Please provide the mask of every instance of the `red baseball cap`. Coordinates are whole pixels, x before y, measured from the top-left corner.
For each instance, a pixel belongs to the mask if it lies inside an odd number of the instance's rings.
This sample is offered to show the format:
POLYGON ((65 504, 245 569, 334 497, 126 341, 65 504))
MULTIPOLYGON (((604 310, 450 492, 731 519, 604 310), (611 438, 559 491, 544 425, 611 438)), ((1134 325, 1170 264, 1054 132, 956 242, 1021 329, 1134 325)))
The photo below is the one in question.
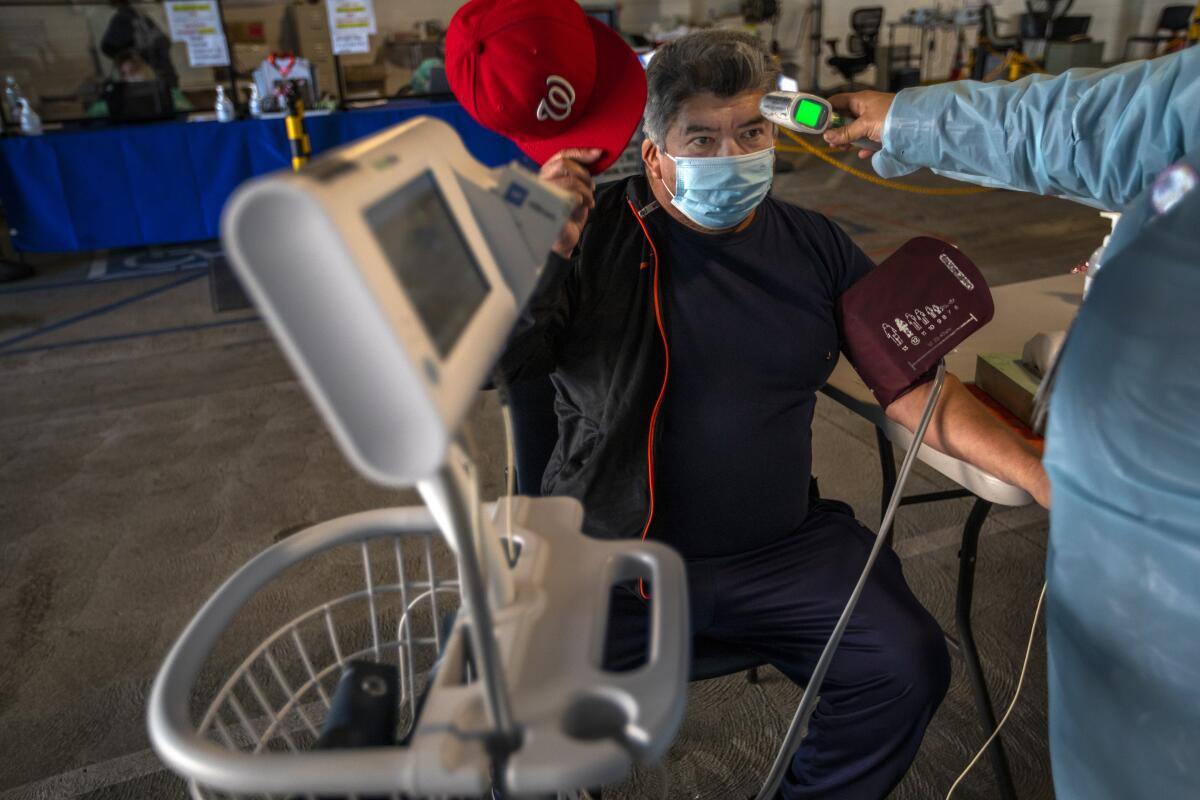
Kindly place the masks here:
POLYGON ((602 156, 588 167, 594 175, 604 170, 618 159, 642 118, 647 92, 645 75, 638 58, 614 30, 586 15, 576 0, 471 0, 455 14, 447 30, 445 46, 447 78, 452 90, 469 114, 480 124, 514 141, 529 156, 541 164, 563 148, 601 148, 602 156))

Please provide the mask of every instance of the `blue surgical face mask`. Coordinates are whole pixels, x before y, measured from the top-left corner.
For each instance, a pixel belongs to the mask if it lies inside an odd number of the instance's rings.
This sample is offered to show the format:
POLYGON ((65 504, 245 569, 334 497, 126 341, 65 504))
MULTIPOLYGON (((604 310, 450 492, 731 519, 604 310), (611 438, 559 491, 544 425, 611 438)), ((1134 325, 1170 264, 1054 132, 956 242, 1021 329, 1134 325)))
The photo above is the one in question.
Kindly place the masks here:
POLYGON ((662 183, 672 197, 671 204, 696 224, 710 229, 720 229, 733 227, 745 219, 767 195, 773 179, 774 147, 752 153, 735 156, 705 157, 675 157, 665 153, 675 164, 676 177, 674 193, 662 183))

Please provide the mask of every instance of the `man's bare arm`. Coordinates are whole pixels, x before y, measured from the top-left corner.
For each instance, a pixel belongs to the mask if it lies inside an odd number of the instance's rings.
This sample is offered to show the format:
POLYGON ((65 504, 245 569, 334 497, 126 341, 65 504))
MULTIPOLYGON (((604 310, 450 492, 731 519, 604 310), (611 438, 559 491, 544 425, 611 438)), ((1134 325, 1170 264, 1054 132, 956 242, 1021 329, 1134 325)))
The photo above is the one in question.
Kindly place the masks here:
MULTIPOLYGON (((973 465, 1006 482, 1023 488, 1043 507, 1050 508, 1050 485, 1039 456, 1032 447, 990 413, 955 376, 947 374, 944 388, 926 433, 925 443, 938 450, 973 465)), ((891 403, 885 410, 886 416, 912 431, 918 424, 933 384, 929 382, 918 387, 891 403)))

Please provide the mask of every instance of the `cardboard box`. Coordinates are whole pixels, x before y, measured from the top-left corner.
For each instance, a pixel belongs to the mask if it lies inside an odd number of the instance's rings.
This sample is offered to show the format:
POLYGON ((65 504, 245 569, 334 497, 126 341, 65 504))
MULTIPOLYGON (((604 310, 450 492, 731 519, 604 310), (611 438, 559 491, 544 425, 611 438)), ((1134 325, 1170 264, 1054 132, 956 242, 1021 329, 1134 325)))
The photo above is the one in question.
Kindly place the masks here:
POLYGON ((269 55, 272 49, 266 44, 257 44, 240 43, 231 45, 231 55, 234 66, 238 73, 245 74, 253 72, 269 55))
POLYGON ((331 95, 336 96, 340 95, 325 5, 292 6, 289 10, 292 37, 295 43, 296 52, 309 60, 315 76, 319 93, 323 95, 331 95))
POLYGON ((335 97, 339 97, 339 90, 334 62, 332 55, 322 59, 310 59, 310 64, 316 80, 319 95, 331 95, 335 97))
POLYGON ((349 64, 343 66, 343 76, 347 96, 354 97, 382 97, 386 90, 387 71, 383 64, 349 64))
POLYGON ((328 31, 328 16, 324 3, 315 5, 303 5, 290 7, 294 23, 298 29, 305 28, 318 29, 328 31))
POLYGON ((263 5, 241 6, 222 3, 222 12, 231 47, 244 46, 264 46, 268 52, 286 49, 285 22, 288 6, 282 2, 263 5), (239 34, 234 35, 235 29, 239 34))
POLYGON ((266 44, 266 24, 261 20, 235 20, 226 22, 226 29, 228 41, 231 45, 242 44, 266 44))
POLYGON ((1046 45, 1044 63, 1046 72, 1053 74, 1059 74, 1073 68, 1093 68, 1102 66, 1105 43, 1097 41, 1075 42, 1065 42, 1051 41, 1046 45))
POLYGON ((980 354, 977 358, 975 384, 982 390, 1027 425, 1032 426, 1034 399, 1040 385, 1040 379, 1023 364, 1019 354, 980 354))

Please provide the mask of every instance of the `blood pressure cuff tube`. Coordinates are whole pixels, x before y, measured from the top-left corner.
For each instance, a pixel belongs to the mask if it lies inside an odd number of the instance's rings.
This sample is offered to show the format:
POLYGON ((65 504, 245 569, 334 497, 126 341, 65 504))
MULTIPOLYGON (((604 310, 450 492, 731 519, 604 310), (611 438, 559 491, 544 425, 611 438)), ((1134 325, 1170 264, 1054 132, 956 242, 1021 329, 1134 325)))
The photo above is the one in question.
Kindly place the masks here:
POLYGON ((993 318, 994 307, 990 292, 978 268, 956 247, 930 237, 913 238, 842 294, 838 302, 838 319, 846 355, 883 408, 927 379, 941 358, 993 318))

